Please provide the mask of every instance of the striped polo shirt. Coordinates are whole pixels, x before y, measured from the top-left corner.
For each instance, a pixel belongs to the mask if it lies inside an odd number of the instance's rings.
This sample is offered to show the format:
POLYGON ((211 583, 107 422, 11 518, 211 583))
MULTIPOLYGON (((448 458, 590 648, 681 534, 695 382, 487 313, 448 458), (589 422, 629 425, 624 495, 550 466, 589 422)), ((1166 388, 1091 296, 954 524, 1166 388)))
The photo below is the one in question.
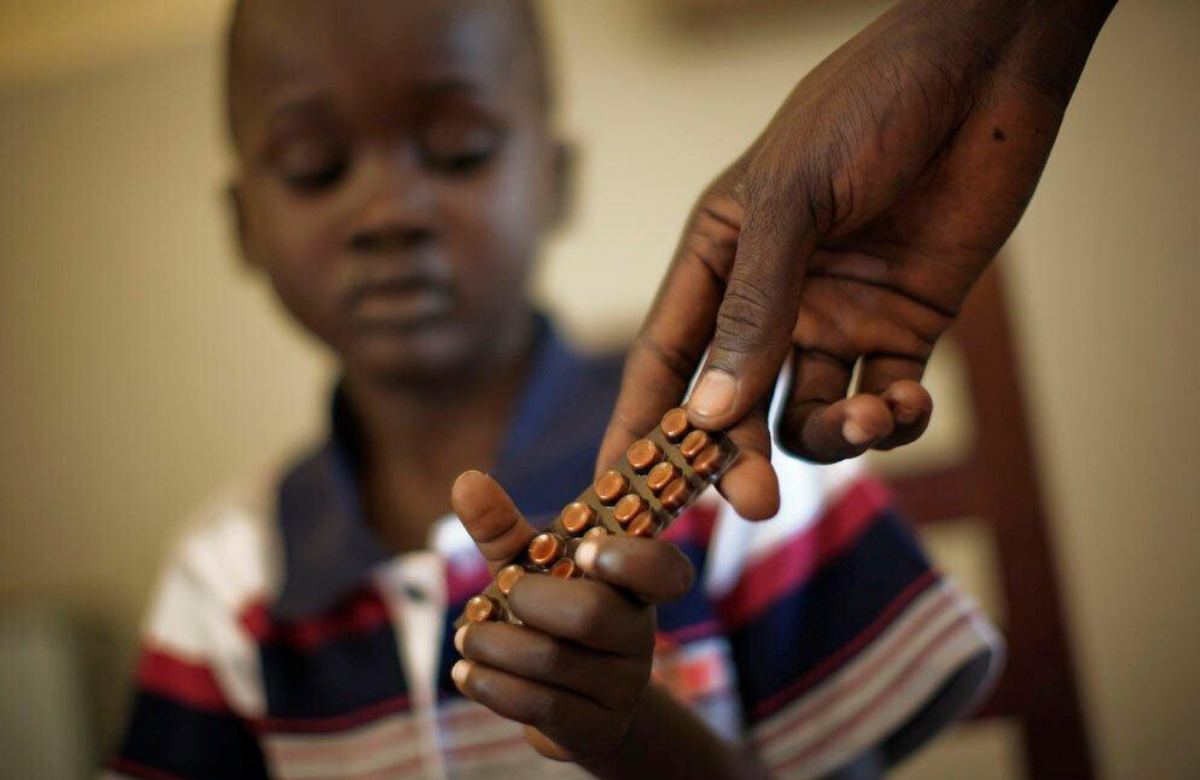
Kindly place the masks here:
MULTIPOLYGON (((226 491, 199 513, 167 561, 146 620, 129 725, 105 778, 216 780, 269 777, 284 780, 375 780, 409 778, 562 778, 586 776, 577 766, 544 760, 525 743, 521 727, 462 697, 451 680, 453 619, 490 578, 483 560, 455 517, 434 523, 426 550, 395 556, 389 552, 364 520, 354 474, 357 433, 344 407, 335 400, 329 441, 295 463, 269 470, 226 491)), ((971 706, 993 678, 1001 644, 973 604, 931 567, 891 504, 887 490, 853 463, 819 467, 776 455, 783 499, 778 517, 764 523, 745 523, 712 491, 671 526, 666 535, 690 558, 698 574, 693 589, 680 600, 659 607, 653 676, 727 738, 748 740, 775 777, 805 778, 823 775, 873 748, 886 759, 902 756, 971 706)), ((535 526, 545 525, 592 477, 593 461, 619 386, 620 361, 576 355, 542 322, 532 374, 511 422, 494 475, 535 526)))

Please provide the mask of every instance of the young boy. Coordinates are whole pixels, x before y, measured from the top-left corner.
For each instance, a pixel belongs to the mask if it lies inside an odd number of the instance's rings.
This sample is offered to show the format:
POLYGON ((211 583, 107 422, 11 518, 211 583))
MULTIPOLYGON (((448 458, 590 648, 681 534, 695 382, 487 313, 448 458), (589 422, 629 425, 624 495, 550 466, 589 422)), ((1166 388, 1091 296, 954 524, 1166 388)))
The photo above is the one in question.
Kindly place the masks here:
POLYGON ((113 777, 162 778, 658 777, 813 777, 839 772, 869 774, 888 765, 959 713, 984 685, 995 656, 993 635, 965 601, 931 569, 887 504, 887 494, 850 465, 819 469, 780 457, 781 509, 771 521, 750 526, 712 494, 673 525, 663 541, 604 538, 579 552, 588 579, 522 578, 511 599, 525 626, 481 625, 456 633, 450 626, 465 602, 592 478, 594 456, 618 388, 619 360, 583 358, 570 350, 527 300, 526 277, 542 236, 561 219, 569 160, 550 122, 551 97, 536 22, 526 3, 506 0, 248 0, 239 5, 229 37, 228 111, 239 167, 232 190, 244 254, 269 278, 289 312, 336 353, 342 374, 332 400, 330 441, 297 463, 236 487, 207 509, 171 559, 150 609, 129 731, 108 769, 113 777))

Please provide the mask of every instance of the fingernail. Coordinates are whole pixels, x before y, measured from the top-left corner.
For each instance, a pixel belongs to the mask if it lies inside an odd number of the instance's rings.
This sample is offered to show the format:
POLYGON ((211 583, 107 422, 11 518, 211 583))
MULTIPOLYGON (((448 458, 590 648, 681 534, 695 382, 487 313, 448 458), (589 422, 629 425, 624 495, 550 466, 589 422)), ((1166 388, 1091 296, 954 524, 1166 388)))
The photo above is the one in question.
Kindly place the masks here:
POLYGON ((918 415, 918 411, 909 407, 897 406, 894 414, 896 422, 905 425, 909 425, 916 421, 918 415))
POLYGON ((451 674, 452 678, 457 685, 462 686, 464 683, 470 671, 470 662, 464 660, 460 660, 454 664, 451 670, 451 674))
POLYGON ((456 632, 453 641, 455 647, 461 656, 464 654, 464 650, 465 634, 467 630, 467 626, 461 626, 456 632))
POLYGON ((851 445, 858 446, 866 443, 872 438, 870 434, 852 419, 847 419, 843 425, 842 433, 845 440, 851 445))
POLYGON ((589 540, 583 542, 576 550, 574 556, 574 560, 580 567, 586 571, 591 572, 594 566, 599 551, 598 546, 595 541, 589 540))
POLYGON ((455 486, 465 479, 473 475, 480 474, 480 472, 476 470, 468 470, 459 474, 454 483, 455 486))
POLYGON ((703 374, 688 402, 688 409, 701 417, 716 417, 724 414, 732 408, 737 388, 735 376, 719 369, 708 369, 703 374))

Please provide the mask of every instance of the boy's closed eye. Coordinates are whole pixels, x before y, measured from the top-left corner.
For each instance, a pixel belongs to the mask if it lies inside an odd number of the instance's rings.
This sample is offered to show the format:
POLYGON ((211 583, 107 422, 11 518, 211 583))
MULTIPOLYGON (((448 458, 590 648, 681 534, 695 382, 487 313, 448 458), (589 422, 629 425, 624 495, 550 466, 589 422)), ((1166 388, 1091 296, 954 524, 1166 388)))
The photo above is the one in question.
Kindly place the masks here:
POLYGON ((486 165, 502 150, 507 133, 502 123, 482 112, 468 109, 448 108, 434 112, 423 124, 418 135, 418 142, 423 160, 427 166, 439 173, 459 174, 472 172, 486 165))
POLYGON ((343 176, 347 167, 348 156, 337 143, 302 141, 285 145, 279 156, 276 166, 280 176, 290 188, 305 192, 314 192, 323 190, 337 183, 343 176))
MULTIPOLYGON (((506 135, 504 129, 493 122, 452 117, 436 118, 423 128, 418 139, 419 151, 422 164, 435 173, 454 175, 470 173, 486 166, 503 147, 506 135)), ((304 192, 318 192, 337 184, 349 168, 350 154, 342 143, 324 133, 301 132, 288 135, 272 143, 268 157, 270 166, 290 188, 304 192)))

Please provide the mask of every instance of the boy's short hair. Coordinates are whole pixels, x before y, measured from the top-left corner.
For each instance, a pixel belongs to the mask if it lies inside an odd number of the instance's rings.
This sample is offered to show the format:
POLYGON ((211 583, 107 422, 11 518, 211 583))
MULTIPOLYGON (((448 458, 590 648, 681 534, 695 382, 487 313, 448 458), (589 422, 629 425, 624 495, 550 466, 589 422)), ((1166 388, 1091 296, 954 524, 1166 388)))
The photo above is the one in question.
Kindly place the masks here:
MULTIPOLYGON (((535 72, 535 86, 543 112, 547 117, 552 113, 556 97, 550 70, 551 66, 546 38, 543 33, 540 16, 533 0, 487 0, 487 2, 506 2, 516 17, 527 38, 535 72)), ((237 138, 233 96, 243 48, 246 44, 246 34, 250 11, 263 0, 234 0, 226 29, 223 71, 223 99, 226 128, 230 139, 236 150, 237 138)))

